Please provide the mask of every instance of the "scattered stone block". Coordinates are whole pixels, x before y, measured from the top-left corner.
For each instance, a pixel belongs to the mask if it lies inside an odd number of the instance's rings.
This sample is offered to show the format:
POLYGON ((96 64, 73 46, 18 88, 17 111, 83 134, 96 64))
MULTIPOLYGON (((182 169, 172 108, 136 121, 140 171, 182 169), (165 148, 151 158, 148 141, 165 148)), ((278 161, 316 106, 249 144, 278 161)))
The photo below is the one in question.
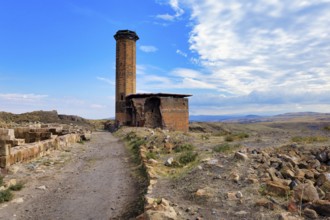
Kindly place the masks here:
POLYGON ((330 217, 330 201, 328 200, 317 200, 313 202, 310 208, 316 211, 319 215, 323 216, 330 217))
POLYGON ((306 184, 299 184, 294 190, 294 196, 296 200, 296 201, 311 202, 319 199, 319 196, 317 190, 313 185, 314 184, 308 183, 304 183, 306 184))
POLYGON ((267 193, 271 195, 282 196, 287 196, 289 194, 290 188, 287 186, 282 185, 281 183, 277 182, 276 182, 271 181, 266 183, 266 189, 267 193))

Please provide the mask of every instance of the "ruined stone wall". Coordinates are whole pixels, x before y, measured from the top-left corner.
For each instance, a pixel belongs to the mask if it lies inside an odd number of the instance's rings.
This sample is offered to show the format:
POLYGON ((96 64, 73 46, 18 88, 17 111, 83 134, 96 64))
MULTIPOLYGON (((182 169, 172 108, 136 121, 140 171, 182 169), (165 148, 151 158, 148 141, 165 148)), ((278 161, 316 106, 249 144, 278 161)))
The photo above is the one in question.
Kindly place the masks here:
POLYGON ((38 142, 31 143, 25 144, 19 146, 13 147, 9 144, 4 144, 0 142, 0 167, 5 168, 16 163, 28 161, 33 159, 44 155, 47 151, 57 149, 61 149, 79 141, 81 137, 80 134, 68 134, 66 135, 57 137, 56 135, 51 139, 46 140, 38 142))
POLYGON ((162 117, 163 123, 163 129, 175 130, 179 131, 188 132, 189 128, 189 118, 188 99, 186 98, 161 97, 161 104, 160 109, 162 117))
POLYGON ((166 129, 187 132, 189 128, 189 117, 188 100, 187 98, 167 97, 149 97, 145 98, 133 98, 131 101, 132 115, 128 116, 132 119, 129 125, 134 126, 155 128, 158 127, 162 129, 166 129))
POLYGON ((22 128, 8 129, 4 129, 0 128, 0 167, 4 168, 8 167, 13 164, 30 160, 44 155, 47 151, 57 149, 62 149, 68 147, 68 146, 81 140, 89 140, 91 136, 91 132, 86 130, 77 129, 69 133, 65 133, 70 131, 62 129, 61 127, 53 128, 38 128, 20 127, 22 128), (61 136, 56 135, 60 134, 61 136))

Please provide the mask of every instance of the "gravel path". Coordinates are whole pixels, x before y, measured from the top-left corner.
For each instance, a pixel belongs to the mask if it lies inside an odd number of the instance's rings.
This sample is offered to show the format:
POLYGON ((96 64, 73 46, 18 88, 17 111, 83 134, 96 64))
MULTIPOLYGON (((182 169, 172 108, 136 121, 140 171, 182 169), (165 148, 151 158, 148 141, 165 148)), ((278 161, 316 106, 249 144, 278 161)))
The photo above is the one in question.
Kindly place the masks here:
POLYGON ((0 206, 0 219, 12 219, 16 220, 33 219, 51 220, 58 219, 71 219, 69 220, 94 219, 98 220, 107 219, 128 219, 138 197, 138 185, 132 171, 134 165, 130 164, 129 153, 122 143, 110 133, 106 132, 95 132, 91 141, 84 144, 77 144, 71 147, 69 163, 68 161, 63 165, 54 169, 49 169, 41 175, 37 173, 25 178, 30 178, 23 190, 15 195, 15 198, 21 198, 25 201, 22 203, 16 201, 0 206), (47 189, 42 189, 44 185, 47 189))

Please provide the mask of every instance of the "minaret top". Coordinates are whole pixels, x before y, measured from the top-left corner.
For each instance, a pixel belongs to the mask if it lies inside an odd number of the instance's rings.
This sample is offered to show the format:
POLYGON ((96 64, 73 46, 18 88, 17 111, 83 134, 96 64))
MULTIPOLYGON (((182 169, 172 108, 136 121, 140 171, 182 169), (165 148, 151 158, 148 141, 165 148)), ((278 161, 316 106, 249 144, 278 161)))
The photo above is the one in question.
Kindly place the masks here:
POLYGON ((136 32, 128 30, 118 30, 116 34, 114 36, 115 40, 122 39, 130 39, 136 41, 139 39, 138 34, 137 36, 136 32))

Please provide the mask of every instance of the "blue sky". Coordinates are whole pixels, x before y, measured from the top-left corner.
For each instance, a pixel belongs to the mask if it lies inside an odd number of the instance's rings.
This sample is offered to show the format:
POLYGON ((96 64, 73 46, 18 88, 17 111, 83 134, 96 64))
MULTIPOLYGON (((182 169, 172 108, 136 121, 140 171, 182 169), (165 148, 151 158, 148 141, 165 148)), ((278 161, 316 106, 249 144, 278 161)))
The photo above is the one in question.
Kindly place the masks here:
POLYGON ((137 42, 137 92, 162 92, 192 94, 190 101, 190 115, 259 114, 272 114, 305 111, 330 112, 330 0, 227 0, 128 0, 116 1, 100 0, 96 1, 82 0, 0 0, 0 111, 19 113, 37 110, 58 110, 59 113, 79 115, 88 118, 105 118, 114 116, 115 74, 115 41, 113 37, 117 30, 128 29, 136 31, 140 38, 137 42))

